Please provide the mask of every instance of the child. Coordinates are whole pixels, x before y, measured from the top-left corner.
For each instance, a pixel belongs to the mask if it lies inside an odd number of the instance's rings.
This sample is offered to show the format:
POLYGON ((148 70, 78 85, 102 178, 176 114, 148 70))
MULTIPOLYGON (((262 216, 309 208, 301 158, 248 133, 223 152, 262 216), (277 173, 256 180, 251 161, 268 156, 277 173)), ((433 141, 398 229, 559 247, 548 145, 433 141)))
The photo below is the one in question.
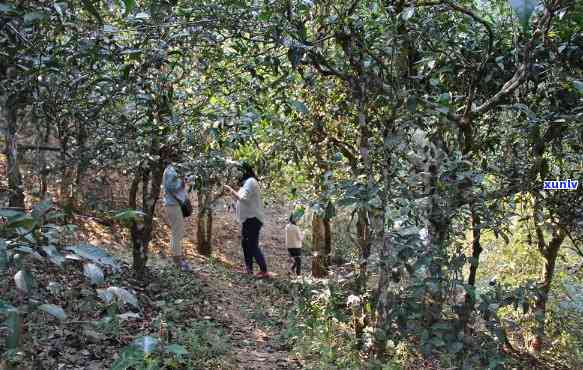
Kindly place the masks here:
POLYGON ((301 256, 302 248, 303 234, 299 228, 296 224, 296 220, 293 214, 289 217, 289 223, 287 224, 285 229, 286 235, 286 246, 288 250, 290 258, 290 271, 292 272, 295 270, 296 275, 299 276, 301 272, 301 256))

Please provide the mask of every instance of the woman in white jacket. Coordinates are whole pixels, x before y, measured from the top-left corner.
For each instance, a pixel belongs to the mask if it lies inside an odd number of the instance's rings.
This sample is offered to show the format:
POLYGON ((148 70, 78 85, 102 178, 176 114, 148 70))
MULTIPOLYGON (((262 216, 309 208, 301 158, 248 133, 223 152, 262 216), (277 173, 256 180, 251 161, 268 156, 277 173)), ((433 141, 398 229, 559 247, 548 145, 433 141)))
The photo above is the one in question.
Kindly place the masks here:
POLYGON ((265 258, 259 246, 259 240, 260 230, 264 223, 264 211, 257 177, 252 168, 248 163, 244 162, 241 166, 243 174, 240 180, 241 187, 237 192, 229 186, 225 184, 225 188, 237 201, 237 217, 240 224, 241 222, 241 241, 246 269, 246 274, 253 274, 253 260, 255 260, 259 266, 260 270, 256 277, 269 277, 265 258))

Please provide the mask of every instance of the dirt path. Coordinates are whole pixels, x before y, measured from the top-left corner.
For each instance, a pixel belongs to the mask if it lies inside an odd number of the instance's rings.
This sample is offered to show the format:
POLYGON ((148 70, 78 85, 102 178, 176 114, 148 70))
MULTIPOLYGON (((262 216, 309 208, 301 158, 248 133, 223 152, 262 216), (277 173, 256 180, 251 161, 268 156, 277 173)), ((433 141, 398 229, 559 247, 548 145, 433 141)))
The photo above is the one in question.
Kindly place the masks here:
POLYGON ((281 320, 282 309, 286 308, 288 297, 279 290, 278 286, 285 289, 287 277, 287 251, 284 247, 283 229, 285 225, 285 217, 280 210, 267 210, 267 221, 261 232, 260 244, 266 257, 269 269, 275 276, 270 279, 258 279, 238 273, 236 269, 242 267, 243 258, 239 238, 239 226, 231 213, 217 212, 213 234, 216 262, 209 266, 209 261, 196 255, 195 246, 196 229, 193 221, 187 223, 187 254, 190 255, 198 277, 211 291, 208 295, 210 306, 218 308, 211 316, 224 327, 231 338, 235 360, 238 369, 294 369, 301 368, 278 338, 283 327, 281 320))
MULTIPOLYGON (((289 296, 286 292, 289 279, 287 275, 288 256, 284 244, 284 229, 287 217, 285 208, 266 208, 266 222, 261 231, 260 244, 266 258, 269 270, 275 275, 269 279, 259 279, 241 274, 235 271, 243 266, 243 258, 240 243, 240 227, 233 214, 220 210, 214 213, 213 240, 213 257, 209 259, 198 255, 196 251, 196 235, 195 216, 186 220, 186 237, 184 241, 184 251, 194 269, 193 278, 203 286, 204 303, 200 309, 200 316, 218 323, 230 338, 232 351, 230 364, 225 364, 225 369, 297 369, 302 367, 289 353, 281 334, 285 327, 283 320, 290 303, 289 296)), ((155 268, 168 264, 170 232, 165 221, 165 216, 162 208, 158 213, 155 238, 152 242, 149 265, 155 268)), ((92 236, 92 242, 98 245, 108 245, 116 255, 121 256, 129 263, 131 259, 127 248, 128 242, 121 233, 91 230, 84 231, 92 236)), ((193 212, 197 211, 195 203, 193 212)), ((306 266, 311 262, 304 261, 306 266)))
MULTIPOLYGON (((284 229, 286 221, 286 210, 279 208, 267 208, 266 213, 266 222, 261 231, 260 244, 265 255, 269 269, 274 275, 272 279, 263 280, 241 274, 235 271, 243 266, 243 258, 240 243, 240 227, 232 213, 219 210, 214 214, 213 239, 213 258, 207 259, 196 254, 196 226, 194 217, 186 221, 186 239, 184 243, 185 252, 194 267, 196 277, 205 287, 209 307, 216 308, 207 313, 209 317, 224 327, 231 340, 234 361, 237 369, 296 369, 301 367, 289 353, 279 337, 283 329, 282 316, 289 303, 286 295, 279 287, 285 288, 287 284, 287 268, 288 260, 287 251, 284 246, 284 229)), ((167 255, 168 251, 169 230, 163 225, 158 238, 157 248, 162 255, 167 255)))
POLYGON ((214 311, 207 313, 211 318, 223 327, 231 340, 234 361, 239 369, 297 369, 298 367, 293 358, 288 354, 286 346, 278 338, 283 324, 279 315, 281 312, 275 309, 273 305, 278 303, 278 308, 284 308, 287 303, 285 296, 274 286, 282 282, 275 280, 260 280, 242 275, 234 272, 229 268, 221 264, 209 267, 196 267, 195 275, 209 291, 207 291, 208 307, 215 307, 214 311))

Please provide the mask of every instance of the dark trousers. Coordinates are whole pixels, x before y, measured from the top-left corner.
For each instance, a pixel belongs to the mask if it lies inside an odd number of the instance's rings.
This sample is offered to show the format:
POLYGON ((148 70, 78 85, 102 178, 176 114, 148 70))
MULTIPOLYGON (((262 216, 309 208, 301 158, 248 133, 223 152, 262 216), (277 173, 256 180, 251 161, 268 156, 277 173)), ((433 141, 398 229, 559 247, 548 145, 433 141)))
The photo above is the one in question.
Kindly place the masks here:
POLYGON ((303 251, 299 248, 288 248, 288 251, 291 258, 293 258, 293 263, 291 267, 291 271, 295 271, 296 275, 300 275, 301 273, 301 251, 303 251))
POLYGON ((248 272, 253 272, 253 258, 257 263, 262 272, 267 272, 267 268, 265 259, 258 245, 259 239, 259 235, 262 224, 257 218, 251 218, 244 221, 242 227, 242 234, 241 238, 242 246, 246 268, 248 272))

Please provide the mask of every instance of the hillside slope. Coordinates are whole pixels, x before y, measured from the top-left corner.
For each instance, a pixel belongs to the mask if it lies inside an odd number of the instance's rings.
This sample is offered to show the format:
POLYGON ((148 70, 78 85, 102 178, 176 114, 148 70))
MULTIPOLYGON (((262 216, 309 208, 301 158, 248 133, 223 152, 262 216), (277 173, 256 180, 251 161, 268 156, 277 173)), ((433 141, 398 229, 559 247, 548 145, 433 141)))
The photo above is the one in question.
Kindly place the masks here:
POLYGON ((215 220, 214 244, 215 254, 209 259, 197 255, 194 248, 196 231, 193 219, 187 220, 187 237, 185 251, 193 267, 193 273, 180 272, 172 266, 168 257, 169 231, 160 212, 149 264, 149 280, 145 286, 134 281, 131 272, 131 262, 126 231, 118 225, 108 226, 91 217, 77 216, 74 221, 79 227, 75 238, 78 243, 89 242, 105 250, 121 262, 121 272, 106 271, 106 282, 92 288, 83 274, 83 265, 78 261, 67 261, 60 269, 46 260, 27 258, 26 263, 35 278, 35 289, 25 296, 19 293, 11 276, 16 272, 11 270, 3 273, 0 295, 13 305, 26 308, 42 302, 48 302, 62 306, 67 316, 66 320, 61 322, 37 310, 24 310, 23 349, 2 363, 4 367, 49 369, 105 369, 115 365, 132 364, 134 354, 127 347, 138 337, 151 336, 160 341, 157 351, 147 357, 147 362, 159 368, 290 369, 302 367, 291 355, 281 335, 285 330, 286 310, 289 306, 289 284, 286 272, 287 252, 283 245, 283 228, 285 224, 285 211, 276 208, 267 210, 268 221, 262 231, 261 244, 274 277, 262 280, 235 272, 242 263, 238 226, 232 214, 218 211, 215 220), (136 294, 140 308, 124 304, 114 308, 100 300, 95 289, 116 285, 136 294), (188 354, 171 354, 162 349, 176 343, 186 350, 188 354), (54 293, 54 286, 60 287, 59 293, 54 293))

